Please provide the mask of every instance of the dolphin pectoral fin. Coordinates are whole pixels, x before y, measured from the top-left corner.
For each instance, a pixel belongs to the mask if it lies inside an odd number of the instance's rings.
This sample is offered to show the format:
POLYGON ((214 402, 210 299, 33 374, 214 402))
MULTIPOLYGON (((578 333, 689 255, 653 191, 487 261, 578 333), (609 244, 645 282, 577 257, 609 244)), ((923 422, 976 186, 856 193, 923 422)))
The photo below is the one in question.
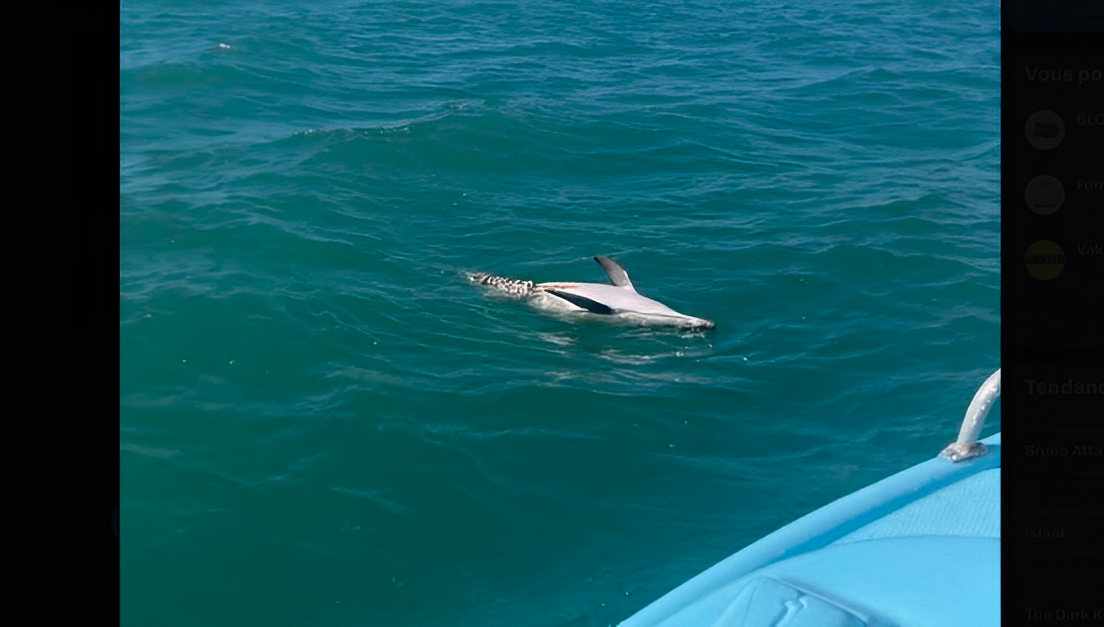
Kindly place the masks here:
POLYGON ((609 314, 613 313, 613 309, 603 304, 591 299, 555 289, 545 289, 546 292, 563 299, 579 307, 596 314, 609 314))
POLYGON ((626 271, 615 261, 605 256, 595 256, 594 259, 599 263, 606 273, 613 285, 635 291, 635 289, 628 276, 626 271))

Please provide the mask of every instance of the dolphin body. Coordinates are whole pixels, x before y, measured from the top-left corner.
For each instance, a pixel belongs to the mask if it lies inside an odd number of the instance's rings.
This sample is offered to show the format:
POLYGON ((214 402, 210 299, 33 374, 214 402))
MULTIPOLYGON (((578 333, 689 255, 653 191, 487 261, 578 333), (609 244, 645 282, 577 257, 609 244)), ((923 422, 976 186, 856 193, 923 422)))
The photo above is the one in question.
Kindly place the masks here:
POLYGON ((520 297, 532 297, 545 308, 589 312, 643 325, 660 325, 699 329, 711 329, 716 326, 712 321, 685 315, 638 293, 624 269, 611 258, 596 255, 595 260, 599 263, 609 277, 611 284, 564 282, 539 283, 505 278, 483 273, 472 275, 468 278, 473 282, 490 286, 520 297))

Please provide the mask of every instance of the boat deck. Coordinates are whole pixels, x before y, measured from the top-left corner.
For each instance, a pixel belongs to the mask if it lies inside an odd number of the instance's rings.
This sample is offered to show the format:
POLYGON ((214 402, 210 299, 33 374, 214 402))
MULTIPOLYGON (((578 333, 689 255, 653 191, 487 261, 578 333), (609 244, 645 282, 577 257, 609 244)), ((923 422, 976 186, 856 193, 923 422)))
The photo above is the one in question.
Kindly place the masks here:
POLYGON ((621 627, 663 626, 727 627, 878 627, 901 626, 980 627, 1000 625, 1000 433, 983 440, 987 454, 955 463, 941 455, 842 498, 794 522, 715 565, 621 623, 621 627))

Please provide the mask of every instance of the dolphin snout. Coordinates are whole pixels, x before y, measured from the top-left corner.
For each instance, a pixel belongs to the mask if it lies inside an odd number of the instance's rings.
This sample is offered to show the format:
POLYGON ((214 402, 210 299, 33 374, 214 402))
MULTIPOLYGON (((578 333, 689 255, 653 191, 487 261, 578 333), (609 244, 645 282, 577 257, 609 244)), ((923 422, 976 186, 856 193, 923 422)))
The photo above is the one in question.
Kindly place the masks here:
POLYGON ((715 323, 709 320, 697 318, 690 318, 684 326, 691 328, 711 329, 715 328, 715 323))

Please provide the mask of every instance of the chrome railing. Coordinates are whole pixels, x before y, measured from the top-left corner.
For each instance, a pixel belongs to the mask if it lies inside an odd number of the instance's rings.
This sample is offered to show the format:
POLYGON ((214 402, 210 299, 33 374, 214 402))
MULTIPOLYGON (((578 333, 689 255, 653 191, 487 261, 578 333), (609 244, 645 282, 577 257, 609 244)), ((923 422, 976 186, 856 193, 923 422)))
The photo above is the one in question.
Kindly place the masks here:
POLYGON ((1001 380, 1001 370, 999 369, 988 377, 975 394, 966 412, 957 440, 945 448, 941 454, 954 462, 959 462, 986 454, 986 448, 978 439, 986 418, 992 406, 1000 394, 1001 380))

